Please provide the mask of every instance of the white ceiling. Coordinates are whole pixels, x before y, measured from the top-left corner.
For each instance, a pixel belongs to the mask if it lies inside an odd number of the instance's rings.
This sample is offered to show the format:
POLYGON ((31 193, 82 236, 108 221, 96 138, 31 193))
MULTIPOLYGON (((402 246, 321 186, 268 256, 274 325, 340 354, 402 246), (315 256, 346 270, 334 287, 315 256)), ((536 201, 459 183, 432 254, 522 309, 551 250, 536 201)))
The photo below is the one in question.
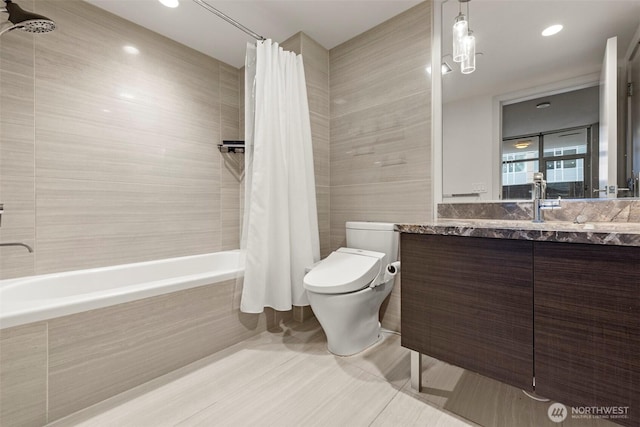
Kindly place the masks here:
MULTIPOLYGON (((280 43, 298 32, 303 31, 326 48, 330 49, 377 25, 417 4, 421 0, 278 0, 243 0, 227 1, 205 0, 209 4, 256 33, 280 43)), ((87 0, 88 2, 126 19, 236 67, 244 66, 246 43, 255 40, 251 37, 190 0, 180 0, 180 5, 174 9, 165 7, 156 0, 87 0)))
MULTIPOLYGON (((477 59, 477 70, 468 76, 460 74, 458 64, 454 64, 449 56, 444 58, 457 70, 443 77, 443 97, 445 102, 481 95, 505 93, 599 71, 607 38, 618 35, 619 57, 623 56, 640 22, 640 0, 473 0, 468 3, 470 10, 470 23, 477 39, 477 51, 484 54, 477 59), (562 23, 565 29, 553 37, 541 37, 540 31, 553 23, 562 23)), ((243 0, 227 1, 205 0, 210 4, 262 36, 281 42, 302 30, 328 50, 419 3, 415 0, 243 0)), ((243 66, 246 45, 252 38, 190 0, 180 0, 180 6, 174 9, 167 8, 155 0, 87 0, 88 2, 236 67, 243 66)), ((451 26, 459 8, 458 0, 446 0, 442 7, 443 55, 451 53, 451 26)))

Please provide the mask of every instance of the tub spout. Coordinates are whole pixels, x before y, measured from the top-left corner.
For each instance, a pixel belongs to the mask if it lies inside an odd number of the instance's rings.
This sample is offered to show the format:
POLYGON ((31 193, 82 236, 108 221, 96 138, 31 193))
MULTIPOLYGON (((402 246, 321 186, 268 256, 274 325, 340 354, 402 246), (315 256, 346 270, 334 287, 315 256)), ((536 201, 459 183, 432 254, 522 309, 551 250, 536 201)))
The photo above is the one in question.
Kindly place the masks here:
POLYGON ((22 243, 0 243, 0 247, 5 246, 20 246, 25 247, 28 251, 30 253, 34 252, 33 251, 32 247, 29 246, 29 245, 22 243))

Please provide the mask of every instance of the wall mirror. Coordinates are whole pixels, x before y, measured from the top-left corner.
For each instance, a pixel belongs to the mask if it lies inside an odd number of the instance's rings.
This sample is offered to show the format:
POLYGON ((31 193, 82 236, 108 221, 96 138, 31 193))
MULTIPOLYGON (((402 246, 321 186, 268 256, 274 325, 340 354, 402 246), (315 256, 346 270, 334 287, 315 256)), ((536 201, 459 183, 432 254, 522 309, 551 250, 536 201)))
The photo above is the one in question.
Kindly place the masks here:
POLYGON ((625 190, 633 172, 637 178, 640 168, 640 55, 640 2, 620 0, 574 1, 520 0, 516 1, 474 0, 467 2, 445 0, 436 4, 436 13, 441 12, 441 52, 443 65, 442 90, 442 201, 447 203, 509 199, 530 199, 529 166, 544 171, 547 180, 555 180, 548 195, 576 198, 613 196, 599 193, 600 187, 610 185, 597 182, 598 174, 603 175, 613 160, 616 171, 614 197, 633 196, 625 190), (614 83, 616 96, 613 120, 618 129, 613 139, 617 149, 603 153, 597 142, 605 138, 601 126, 600 81, 608 40, 616 37, 617 44, 610 55, 617 61, 614 83), (461 12, 466 15, 476 39, 476 70, 469 74, 461 74, 461 64, 452 60, 452 30, 455 18, 461 12), (515 135, 509 121, 515 110, 525 131, 515 135), (554 23, 564 26, 558 34, 546 37, 540 33, 554 23), (628 80, 637 82, 634 97, 628 98, 626 94, 628 80), (535 130, 530 127, 540 116, 551 122, 535 130), (523 187, 504 189, 502 185, 516 182, 523 187), (549 108, 535 108, 540 103, 550 102, 549 108), (444 74, 446 66, 453 71, 444 74))

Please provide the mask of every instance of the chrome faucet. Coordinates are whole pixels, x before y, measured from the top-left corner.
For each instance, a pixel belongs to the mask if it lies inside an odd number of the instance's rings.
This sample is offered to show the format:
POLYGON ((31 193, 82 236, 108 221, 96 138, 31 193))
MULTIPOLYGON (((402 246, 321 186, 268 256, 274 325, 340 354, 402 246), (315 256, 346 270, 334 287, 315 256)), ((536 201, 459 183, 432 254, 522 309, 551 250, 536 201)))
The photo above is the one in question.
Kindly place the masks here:
POLYGON ((26 248, 31 254, 33 251, 32 247, 29 246, 29 245, 22 243, 0 243, 0 247, 5 246, 21 246, 26 248))
POLYGON ((560 197, 556 200, 545 200, 546 190, 546 182, 543 173, 539 172, 533 173, 533 187, 532 191, 533 199, 533 217, 532 222, 537 223, 545 222, 542 214, 542 210, 554 209, 556 208, 560 209, 560 197))

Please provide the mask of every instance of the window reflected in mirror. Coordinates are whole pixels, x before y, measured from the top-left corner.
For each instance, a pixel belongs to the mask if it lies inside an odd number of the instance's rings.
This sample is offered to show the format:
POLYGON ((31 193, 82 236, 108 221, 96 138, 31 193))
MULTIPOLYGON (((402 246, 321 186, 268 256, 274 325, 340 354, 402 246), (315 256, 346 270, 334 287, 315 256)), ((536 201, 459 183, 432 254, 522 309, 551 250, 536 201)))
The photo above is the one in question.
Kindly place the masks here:
POLYGON ((587 198, 600 196, 592 191, 597 188, 598 174, 599 89, 596 85, 588 87, 513 103, 502 106, 502 144, 501 149, 502 177, 502 200, 531 199, 532 194, 533 173, 542 172, 547 183, 545 198, 587 198))
POLYGON ((547 184, 545 198, 584 198, 592 196, 591 185, 593 181, 593 163, 591 146, 593 126, 583 127, 551 131, 537 134, 506 138, 502 142, 502 198, 507 200, 522 199, 530 199, 532 194, 533 173, 538 172, 543 172, 547 184))

